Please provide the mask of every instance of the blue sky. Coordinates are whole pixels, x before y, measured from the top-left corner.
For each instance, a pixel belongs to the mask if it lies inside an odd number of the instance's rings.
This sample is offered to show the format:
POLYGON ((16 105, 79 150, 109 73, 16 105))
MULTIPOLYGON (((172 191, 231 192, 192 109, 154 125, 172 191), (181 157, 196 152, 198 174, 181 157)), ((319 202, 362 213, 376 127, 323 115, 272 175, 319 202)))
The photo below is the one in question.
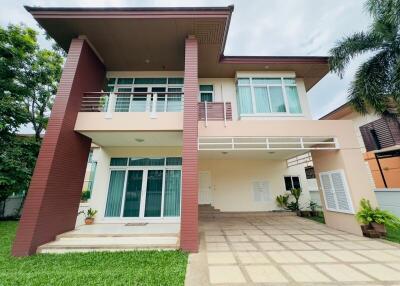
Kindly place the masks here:
MULTIPOLYGON (((340 39, 355 32, 367 29, 370 23, 370 19, 364 8, 364 0, 235 0, 181 0, 143 0, 139 1, 125 0, 61 0, 57 1, 43 0, 1 0, 2 8, 0 12, 0 23, 3 27, 9 23, 18 23, 22 22, 32 27, 37 27, 36 23, 29 13, 24 10, 23 5, 38 6, 73 6, 78 7, 99 6, 103 7, 112 6, 152 7, 157 6, 225 6, 233 4, 235 8, 232 19, 225 51, 226 55, 311 56, 327 56, 330 48, 340 39)), ((341 81, 335 74, 329 74, 323 79, 309 92, 308 97, 313 117, 317 119, 342 104, 346 101, 348 87, 362 58, 357 58, 348 68, 345 76, 341 81)), ((41 36, 40 41, 43 47, 49 47, 49 43, 41 36)))

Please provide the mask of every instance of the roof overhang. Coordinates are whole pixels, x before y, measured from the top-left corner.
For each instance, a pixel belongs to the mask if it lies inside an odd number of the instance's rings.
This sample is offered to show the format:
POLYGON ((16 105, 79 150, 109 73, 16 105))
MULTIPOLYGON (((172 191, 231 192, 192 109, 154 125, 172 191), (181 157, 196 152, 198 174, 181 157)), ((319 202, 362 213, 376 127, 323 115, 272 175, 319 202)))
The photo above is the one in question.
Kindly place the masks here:
POLYGON ((346 102, 346 103, 338 107, 332 111, 325 115, 320 118, 319 120, 337 120, 341 119, 346 116, 350 114, 354 111, 351 106, 349 102, 346 102))
POLYGON ((328 73, 328 57, 247 57, 227 56, 223 54, 230 22, 233 10, 233 6, 222 7, 154 8, 57 8, 25 7, 48 33, 64 50, 68 51, 71 40, 78 37, 85 37, 106 66, 107 70, 126 71, 160 70, 179 71, 184 70, 184 41, 190 35, 196 36, 199 43, 199 77, 205 78, 228 77, 234 77, 237 71, 294 71, 298 77, 304 78, 306 89, 309 89, 328 73))

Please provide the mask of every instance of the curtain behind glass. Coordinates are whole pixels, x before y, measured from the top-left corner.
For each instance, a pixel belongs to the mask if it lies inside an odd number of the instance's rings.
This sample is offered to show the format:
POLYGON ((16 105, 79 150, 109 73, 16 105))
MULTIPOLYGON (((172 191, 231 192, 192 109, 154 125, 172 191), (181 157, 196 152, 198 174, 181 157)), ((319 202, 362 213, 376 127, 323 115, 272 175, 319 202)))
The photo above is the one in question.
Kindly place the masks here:
POLYGON ((267 87, 254 87, 255 100, 256 104, 256 112, 259 113, 268 113, 270 112, 270 108, 268 96, 268 92, 267 87))
POLYGON ((145 212, 144 217, 161 217, 161 204, 162 194, 163 174, 163 170, 149 170, 148 173, 147 182, 146 195, 145 212))
POLYGON ((269 89, 271 104, 272 113, 273 112, 286 112, 285 104, 284 101, 283 92, 281 87, 270 86, 269 89))
POLYGON ((244 86, 239 86, 237 87, 238 97, 238 102, 239 106, 240 114, 251 114, 253 113, 252 100, 251 91, 250 87, 244 86))
POLYGON ((125 175, 125 171, 121 171, 117 170, 119 171, 111 171, 109 186, 106 206, 105 215, 107 217, 118 217, 120 216, 121 208, 121 204, 122 200, 124 183, 125 175))
POLYGON ((181 182, 181 170, 166 170, 165 181, 164 207, 164 217, 176 217, 180 215, 180 204, 181 182))
POLYGON ((297 114, 302 112, 300 103, 297 91, 297 88, 294 86, 286 86, 286 92, 288 100, 289 110, 290 114, 291 113, 297 114))
POLYGON ((124 210, 123 217, 139 217, 141 197, 143 171, 141 170, 128 171, 125 199, 124 210))

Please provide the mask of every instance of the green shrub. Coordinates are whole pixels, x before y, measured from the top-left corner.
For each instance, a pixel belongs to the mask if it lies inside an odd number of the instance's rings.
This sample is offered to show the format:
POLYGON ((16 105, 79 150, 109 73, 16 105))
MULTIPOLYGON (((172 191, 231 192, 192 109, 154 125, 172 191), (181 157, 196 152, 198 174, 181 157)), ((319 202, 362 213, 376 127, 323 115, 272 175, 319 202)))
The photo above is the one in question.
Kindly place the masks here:
POLYGON ((81 201, 84 201, 85 202, 89 200, 91 195, 90 191, 88 190, 84 190, 81 195, 81 201))
POLYGON ((371 205, 370 201, 363 198, 360 202, 360 207, 358 212, 356 213, 356 217, 358 221, 362 224, 366 225, 370 224, 374 222, 380 224, 384 224, 390 226, 400 226, 400 219, 396 216, 388 211, 382 210, 378 208, 373 208, 371 205))
POLYGON ((278 195, 276 198, 276 202, 279 208, 280 207, 282 209, 287 209, 288 205, 289 195, 285 194, 286 195, 278 195))

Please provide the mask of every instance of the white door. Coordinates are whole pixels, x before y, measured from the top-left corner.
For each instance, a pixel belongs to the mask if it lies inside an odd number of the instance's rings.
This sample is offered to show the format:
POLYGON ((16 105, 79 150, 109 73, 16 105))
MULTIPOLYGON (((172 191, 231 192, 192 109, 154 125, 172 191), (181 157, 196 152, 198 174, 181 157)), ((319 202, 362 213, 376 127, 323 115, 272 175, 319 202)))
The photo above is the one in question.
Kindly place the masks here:
POLYGON ((199 204, 211 204, 212 198, 211 176, 209 171, 201 171, 203 172, 199 172, 199 204))

